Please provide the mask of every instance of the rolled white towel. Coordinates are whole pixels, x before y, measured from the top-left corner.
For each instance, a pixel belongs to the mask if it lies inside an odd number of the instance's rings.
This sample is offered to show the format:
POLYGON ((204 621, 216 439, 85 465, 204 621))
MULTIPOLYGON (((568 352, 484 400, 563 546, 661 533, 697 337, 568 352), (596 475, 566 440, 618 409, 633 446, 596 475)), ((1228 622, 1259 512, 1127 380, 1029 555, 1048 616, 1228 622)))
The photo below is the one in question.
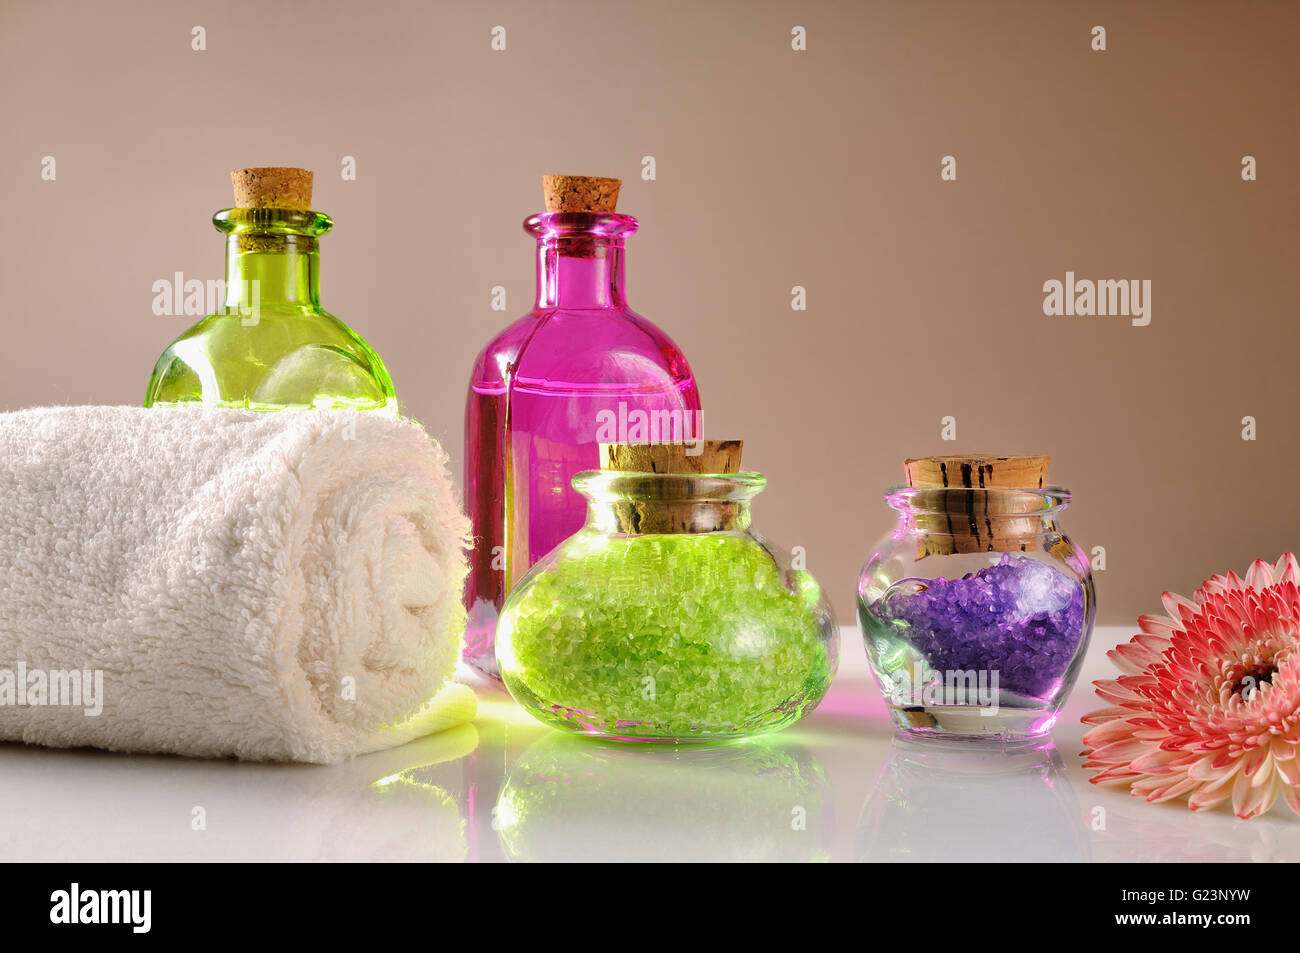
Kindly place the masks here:
POLYGON ((476 702, 470 689, 450 682, 465 625, 461 599, 469 527, 453 495, 445 452, 415 424, 372 413, 329 411, 261 413, 182 406, 173 408, 95 407, 42 408, 0 415, 0 740, 202 756, 329 763, 396 744, 473 718, 476 702), (72 699, 73 672, 81 673, 81 698, 72 699), (46 680, 45 698, 34 692, 46 680))

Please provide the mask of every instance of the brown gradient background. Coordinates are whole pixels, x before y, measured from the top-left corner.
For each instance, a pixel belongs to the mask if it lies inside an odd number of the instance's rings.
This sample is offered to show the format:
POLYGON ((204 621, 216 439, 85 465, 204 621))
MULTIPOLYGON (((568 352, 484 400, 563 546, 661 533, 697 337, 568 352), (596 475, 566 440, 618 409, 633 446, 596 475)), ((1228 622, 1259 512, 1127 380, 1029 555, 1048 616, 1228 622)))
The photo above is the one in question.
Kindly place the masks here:
POLYGON ((464 386, 478 348, 532 303, 533 250, 519 223, 540 205, 540 174, 551 171, 622 176, 622 208, 643 222, 629 246, 628 300, 681 344, 699 377, 710 435, 746 439, 746 464, 770 476, 755 524, 786 546, 801 545, 848 624, 857 569, 892 518, 879 497, 909 455, 977 449, 1051 452, 1054 477, 1077 493, 1065 525, 1084 547, 1106 546, 1109 568, 1098 576, 1101 622, 1124 623, 1159 607, 1159 594, 1300 545, 1297 312, 1300 3, 767 2, 155 3, 21 3, 0 1, 0 272, 4 293, 1 405, 139 402, 156 355, 194 319, 152 315, 155 279, 222 277, 224 246, 209 217, 231 203, 228 170, 245 165, 300 165, 317 171, 316 206, 337 219, 323 246, 323 304, 359 330, 385 358, 405 407, 445 443, 460 474, 464 386), (1151 279, 1153 320, 1044 317, 1042 283, 1070 269, 1082 278, 1151 279), (1092 25, 1108 28, 1108 52, 1090 51, 1092 25), (958 181, 939 181, 943 155, 958 157, 958 181), (490 288, 508 288, 508 313, 490 310, 490 288), (1240 180, 1242 155, 1257 157, 1259 181, 1240 180), (942 416, 957 417, 959 441, 940 441, 942 416), (639 180, 641 156, 657 158, 657 182, 639 180), (508 51, 490 51, 490 29, 507 27, 508 51), (791 52, 790 29, 807 27, 808 51, 791 52), (1240 439, 1242 416, 1258 418, 1258 441, 1240 439), (358 180, 340 181, 342 156, 356 156, 358 180), (808 311, 790 310, 794 284, 807 287, 808 311), (190 50, 192 26, 207 28, 207 51, 190 50), (57 181, 41 181, 42 156, 57 158, 57 181))

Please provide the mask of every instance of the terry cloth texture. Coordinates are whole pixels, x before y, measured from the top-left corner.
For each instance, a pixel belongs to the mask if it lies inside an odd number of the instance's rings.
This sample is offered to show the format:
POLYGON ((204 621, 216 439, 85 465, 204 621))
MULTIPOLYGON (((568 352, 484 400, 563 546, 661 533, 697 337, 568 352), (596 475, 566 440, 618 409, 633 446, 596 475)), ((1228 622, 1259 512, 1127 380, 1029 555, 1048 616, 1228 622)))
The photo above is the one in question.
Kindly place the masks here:
POLYGON ((477 704, 470 689, 450 682, 466 622, 461 602, 469 527, 455 499, 444 450, 415 424, 373 412, 323 411, 256 412, 180 407, 61 407, 0 414, 0 740, 198 756, 333 763, 470 720, 477 704))

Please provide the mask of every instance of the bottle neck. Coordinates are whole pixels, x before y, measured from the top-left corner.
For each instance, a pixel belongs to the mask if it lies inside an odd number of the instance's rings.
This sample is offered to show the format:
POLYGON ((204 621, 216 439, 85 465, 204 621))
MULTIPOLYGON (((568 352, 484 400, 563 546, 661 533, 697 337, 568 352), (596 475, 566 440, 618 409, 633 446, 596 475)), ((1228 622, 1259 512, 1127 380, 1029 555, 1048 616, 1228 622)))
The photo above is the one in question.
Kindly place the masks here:
POLYGON ((227 237, 226 264, 226 309, 247 315, 269 305, 285 305, 305 309, 320 308, 318 238, 332 227, 332 220, 321 212, 280 209, 226 209, 216 213, 212 222, 227 237))
POLYGON ((524 229, 537 240, 537 287, 536 306, 539 310, 559 308, 582 310, 620 309, 626 307, 624 284, 624 240, 636 232, 638 224, 634 217, 612 213, 580 212, 548 212, 530 216, 524 223, 524 229))
POLYGON ((538 242, 536 308, 541 309, 559 308, 574 309, 611 309, 625 307, 624 274, 624 249, 622 239, 573 237, 547 237, 538 242))
POLYGON ((229 235, 227 239, 226 280, 226 305, 228 310, 284 304, 308 308, 320 308, 318 243, 316 237, 303 235, 270 235, 242 232, 229 235))

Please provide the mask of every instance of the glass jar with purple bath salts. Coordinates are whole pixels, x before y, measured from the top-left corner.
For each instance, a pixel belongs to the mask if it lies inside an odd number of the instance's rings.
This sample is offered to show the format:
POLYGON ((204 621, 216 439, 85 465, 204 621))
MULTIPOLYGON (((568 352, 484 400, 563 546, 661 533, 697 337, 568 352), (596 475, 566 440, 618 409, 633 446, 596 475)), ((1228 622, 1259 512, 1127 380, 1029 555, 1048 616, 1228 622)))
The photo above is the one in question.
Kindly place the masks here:
POLYGON ((955 741, 1030 742, 1049 733, 1078 672, 1093 625, 1097 604, 1087 556, 1058 527, 1059 514, 1072 500, 1068 490, 1046 484, 1048 457, 970 455, 907 460, 908 485, 890 488, 884 500, 899 513, 896 528, 881 541, 861 572, 858 589, 858 613, 871 665, 896 727, 906 736, 955 741))

